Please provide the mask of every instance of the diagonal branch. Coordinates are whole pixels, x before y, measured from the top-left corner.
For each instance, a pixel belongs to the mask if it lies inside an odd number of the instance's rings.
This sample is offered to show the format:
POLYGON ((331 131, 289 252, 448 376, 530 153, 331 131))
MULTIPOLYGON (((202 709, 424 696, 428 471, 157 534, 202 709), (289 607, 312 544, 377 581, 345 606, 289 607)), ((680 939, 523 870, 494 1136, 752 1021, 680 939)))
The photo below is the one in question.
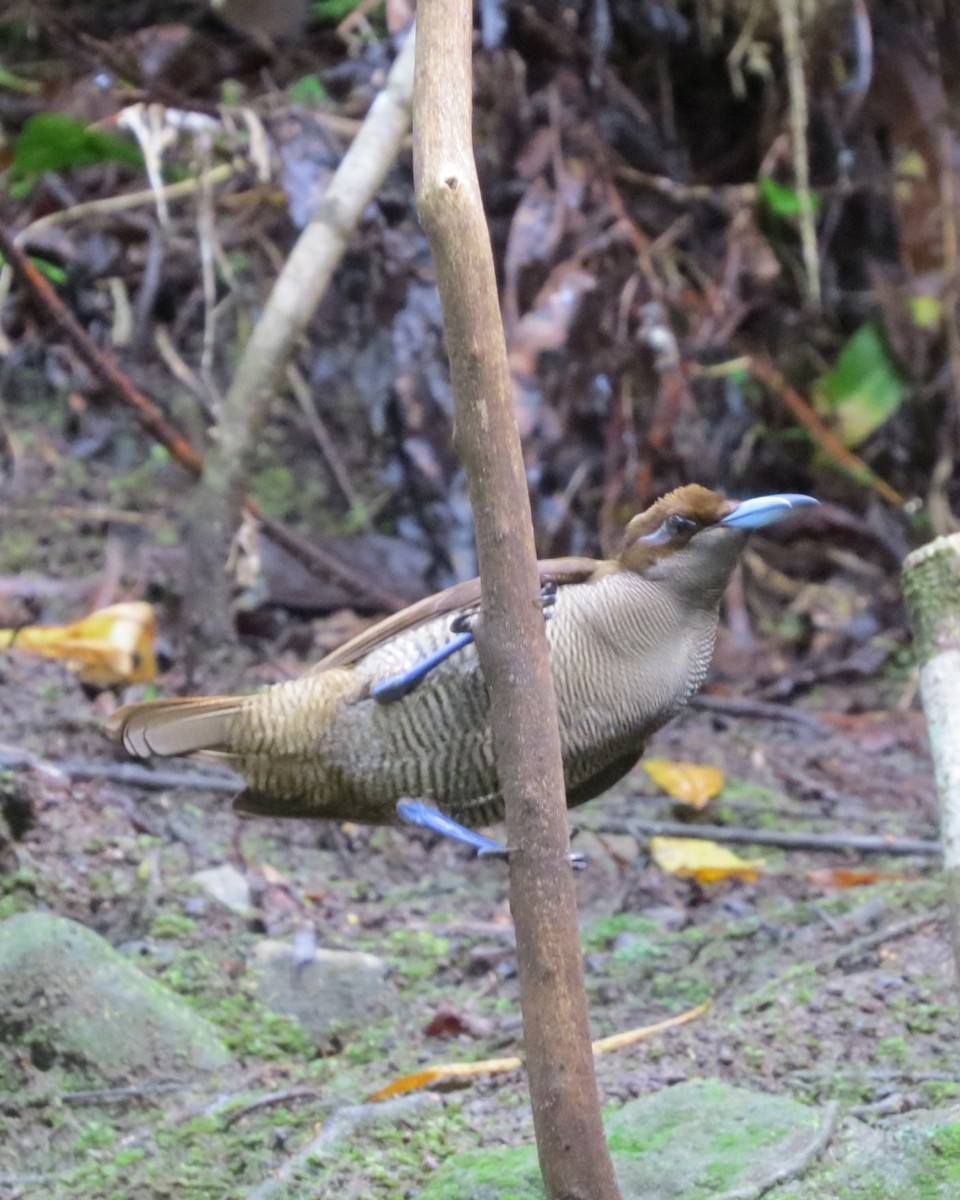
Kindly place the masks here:
MULTIPOLYGON (((200 476, 204 466, 204 456, 190 444, 153 401, 138 389, 107 353, 94 343, 49 282, 33 264, 4 227, 0 224, 0 251, 38 307, 58 326, 78 355, 109 394, 132 409, 142 427, 162 445, 176 462, 194 476, 200 476)), ((306 539, 260 508, 254 500, 248 498, 244 503, 245 510, 258 520, 270 538, 309 569, 324 577, 336 580, 365 599, 371 606, 391 612, 399 611, 406 602, 367 574, 353 567, 331 549, 313 540, 306 539)))

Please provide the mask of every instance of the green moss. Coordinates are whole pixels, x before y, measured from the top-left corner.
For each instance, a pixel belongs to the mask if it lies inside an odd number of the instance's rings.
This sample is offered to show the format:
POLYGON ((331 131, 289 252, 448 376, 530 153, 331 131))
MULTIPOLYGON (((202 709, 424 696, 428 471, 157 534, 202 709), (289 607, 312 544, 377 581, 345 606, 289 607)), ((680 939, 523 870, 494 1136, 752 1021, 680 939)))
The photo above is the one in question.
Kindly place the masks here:
POLYGON ((105 1121, 99 1120, 91 1120, 83 1133, 74 1141, 73 1148, 75 1152, 79 1154, 91 1149, 112 1145, 117 1137, 117 1130, 115 1126, 105 1121))
POLYGON ((431 978, 450 953, 450 942, 448 938, 437 935, 427 930, 408 930, 400 929, 392 932, 388 940, 388 946, 393 960, 400 974, 410 980, 431 978))
POLYGON ((196 931, 197 923, 194 919, 182 913, 166 910, 158 913, 154 920, 150 931, 152 936, 159 938, 181 938, 189 935, 196 931))
POLYGON ((7 523, 0 534, 0 564, 4 573, 12 573, 38 565, 40 559, 35 535, 27 528, 7 523))
POLYGON ((599 950, 607 948, 620 934, 628 933, 651 937, 658 936, 662 938, 662 932, 656 922, 640 914, 627 912, 611 916, 599 917, 588 922, 583 931, 583 943, 588 949, 599 950))
POLYGON ((299 1059, 312 1057, 313 1051, 301 1025, 295 1019, 274 1013, 249 996, 237 994, 222 999, 215 1005, 204 1010, 210 1019, 221 1028, 221 1035, 229 1050, 246 1057, 257 1057, 268 1061, 291 1058, 299 1059))
POLYGON ((879 1041, 876 1046, 875 1051, 877 1057, 900 1066, 906 1065, 910 1058, 910 1047, 907 1039, 901 1036, 889 1036, 879 1041))
POLYGON ((535 1150, 531 1147, 483 1151, 468 1151, 457 1156, 455 1171, 445 1171, 429 1183, 421 1194, 420 1200, 465 1200, 466 1195, 472 1200, 542 1200, 544 1192, 535 1150), (469 1192, 464 1189, 468 1179, 469 1192))
POLYGON ((277 464, 272 464, 257 472, 252 479, 252 490, 266 511, 280 515, 286 515, 292 507, 296 491, 296 484, 290 468, 277 464))

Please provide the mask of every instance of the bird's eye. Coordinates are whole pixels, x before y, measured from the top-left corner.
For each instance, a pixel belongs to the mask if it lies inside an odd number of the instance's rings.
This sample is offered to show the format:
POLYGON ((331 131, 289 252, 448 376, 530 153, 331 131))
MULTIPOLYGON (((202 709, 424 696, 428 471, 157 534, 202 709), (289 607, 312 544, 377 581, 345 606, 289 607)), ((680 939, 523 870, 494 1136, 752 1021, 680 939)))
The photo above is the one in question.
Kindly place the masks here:
POLYGON ((672 514, 665 519, 664 524, 666 531, 671 538, 678 538, 691 533, 696 530, 697 526, 696 522, 690 518, 677 514, 672 514))
POLYGON ((688 538, 700 527, 696 521, 688 517, 675 513, 667 516, 656 529, 640 538, 642 542, 653 545, 667 546, 683 539, 688 538))

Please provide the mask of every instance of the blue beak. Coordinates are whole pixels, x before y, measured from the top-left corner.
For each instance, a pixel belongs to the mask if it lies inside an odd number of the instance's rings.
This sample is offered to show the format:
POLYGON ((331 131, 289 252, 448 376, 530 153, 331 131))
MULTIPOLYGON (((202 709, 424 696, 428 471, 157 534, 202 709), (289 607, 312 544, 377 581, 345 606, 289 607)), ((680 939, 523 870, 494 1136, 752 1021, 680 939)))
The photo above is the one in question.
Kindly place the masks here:
POLYGON ((794 509, 819 504, 817 500, 809 496, 801 494, 776 494, 741 501, 733 511, 719 522, 719 526, 749 530, 758 529, 773 523, 794 509))

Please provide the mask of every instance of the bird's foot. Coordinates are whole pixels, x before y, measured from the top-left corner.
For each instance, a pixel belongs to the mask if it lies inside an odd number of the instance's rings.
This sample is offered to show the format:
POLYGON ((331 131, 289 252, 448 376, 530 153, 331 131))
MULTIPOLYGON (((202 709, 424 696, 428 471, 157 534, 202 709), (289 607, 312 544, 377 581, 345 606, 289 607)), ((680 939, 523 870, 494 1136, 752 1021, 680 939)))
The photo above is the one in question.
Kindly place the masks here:
POLYGON ((558 590, 558 586, 555 579, 547 578, 541 583, 541 591, 539 603, 543 611, 544 619, 547 620, 552 619, 556 614, 556 605, 558 590))
POLYGON ((478 857, 505 858, 509 856, 509 850, 504 844, 477 831, 463 825, 431 805, 419 800, 400 800, 396 807, 397 815, 406 823, 429 829, 451 839, 470 846, 476 850, 478 857))
MULTIPOLYGON (((419 800, 401 800, 396 807, 397 815, 406 823, 429 829, 453 840, 458 841, 475 849, 479 858, 492 858, 506 860, 512 851, 501 842, 469 828, 443 813, 431 805, 419 800)), ((588 861, 582 853, 572 852, 566 855, 573 870, 583 870, 588 861)))

